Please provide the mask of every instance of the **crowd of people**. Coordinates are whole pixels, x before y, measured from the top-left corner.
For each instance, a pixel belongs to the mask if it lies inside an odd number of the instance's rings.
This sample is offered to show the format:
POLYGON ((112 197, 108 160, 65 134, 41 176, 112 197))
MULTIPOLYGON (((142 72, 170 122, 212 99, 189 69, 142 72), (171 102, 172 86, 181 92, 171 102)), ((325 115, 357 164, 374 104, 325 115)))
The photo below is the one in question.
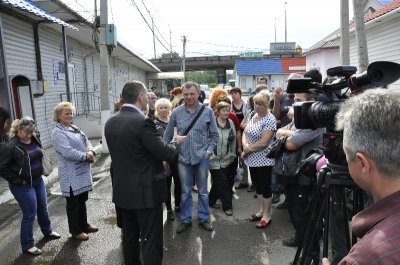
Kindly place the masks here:
MULTIPOLYGON (((300 174, 282 175, 275 164, 278 157, 270 157, 269 152, 275 140, 284 139, 283 152, 296 153, 299 161, 306 159, 312 150, 322 146, 325 128, 311 129, 297 129, 294 123, 292 105, 318 100, 317 95, 306 93, 287 93, 280 87, 271 92, 265 78, 261 78, 255 92, 246 103, 242 98, 242 89, 234 87, 228 92, 220 87, 212 90, 209 107, 202 104, 202 94, 198 84, 190 81, 171 90, 171 98, 159 98, 140 81, 130 81, 124 85, 120 101, 116 104, 115 113, 105 124, 105 134, 112 161, 110 169, 118 225, 121 229, 125 264, 162 264, 163 252, 163 203, 167 212, 167 220, 172 222, 179 218, 176 233, 183 233, 192 227, 193 190, 197 192, 197 223, 206 231, 213 231, 210 208, 219 209, 227 216, 234 215, 232 197, 236 190, 247 188, 257 200, 253 212, 247 219, 259 229, 269 228, 272 223, 271 206, 279 201, 282 192, 286 200, 278 206, 287 210, 295 232, 293 237, 283 240, 282 245, 289 247, 299 247, 303 240, 307 211, 314 187, 302 183, 300 174)), ((391 90, 369 91, 350 100, 342 107, 337 119, 337 128, 344 131, 344 147, 351 175, 360 187, 371 193, 376 204, 354 216, 353 231, 363 239, 347 253, 333 251, 331 264, 368 264, 372 259, 378 264, 395 264, 400 261, 398 252, 399 240, 382 234, 394 232, 398 213, 396 206, 400 189, 397 158, 399 150, 387 153, 396 143, 398 127, 399 107, 399 92, 391 90), (385 142, 377 133, 375 123, 385 127, 385 142), (386 257, 379 256, 385 250, 386 257)), ((43 170, 43 150, 35 121, 29 117, 23 117, 12 122, 7 110, 0 108, 0 175, 9 182, 10 189, 22 211, 20 238, 22 251, 31 255, 39 255, 43 252, 34 245, 33 228, 36 216, 43 235, 50 240, 62 237, 52 229, 47 205, 46 188, 42 178, 43 170)), ((54 109, 53 119, 55 123, 51 139, 58 158, 58 170, 62 195, 66 198, 66 212, 70 234, 77 240, 89 240, 89 233, 97 232, 98 228, 89 224, 86 207, 89 192, 93 190, 91 166, 96 155, 88 138, 73 122, 73 104, 61 101, 54 109)), ((315 232, 306 256, 302 258, 305 264, 320 264, 320 235, 315 232)), ((307 77, 321 84, 321 73, 314 69, 303 74, 291 74, 288 79, 307 77)), ((330 264, 325 258, 323 264, 330 264)))

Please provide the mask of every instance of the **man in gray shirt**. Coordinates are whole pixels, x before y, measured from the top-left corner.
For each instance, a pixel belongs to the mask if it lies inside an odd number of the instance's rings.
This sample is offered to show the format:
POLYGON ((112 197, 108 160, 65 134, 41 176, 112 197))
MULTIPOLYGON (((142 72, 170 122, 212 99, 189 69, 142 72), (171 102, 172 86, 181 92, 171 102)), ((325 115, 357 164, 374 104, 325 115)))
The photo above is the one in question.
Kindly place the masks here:
MULTIPOLYGON (((208 107, 205 108, 194 125, 188 133, 185 143, 181 146, 178 161, 178 167, 182 190, 181 203, 181 222, 177 229, 177 233, 183 232, 192 225, 192 192, 193 180, 194 178, 198 189, 198 220, 201 227, 208 231, 213 231, 212 227, 209 221, 210 214, 207 185, 208 181, 209 158, 217 145, 219 136, 215 117, 213 111, 208 107)), ((168 142, 172 139, 174 128, 176 126, 178 134, 183 134, 200 111, 202 106, 198 101, 200 90, 198 84, 193 82, 188 82, 182 85, 182 92, 184 103, 173 110, 170 120, 164 134, 164 140, 168 142)))

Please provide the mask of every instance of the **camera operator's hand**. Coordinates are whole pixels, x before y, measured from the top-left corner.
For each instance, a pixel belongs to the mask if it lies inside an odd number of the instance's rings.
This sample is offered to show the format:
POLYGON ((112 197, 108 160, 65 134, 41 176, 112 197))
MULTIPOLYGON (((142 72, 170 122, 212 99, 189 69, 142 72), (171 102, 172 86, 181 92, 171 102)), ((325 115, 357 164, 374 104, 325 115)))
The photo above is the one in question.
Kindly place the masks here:
POLYGON ((322 265, 330 265, 330 263, 328 259, 327 258, 323 258, 322 261, 322 265))
POLYGON ((291 137, 290 136, 292 135, 292 131, 290 130, 284 129, 280 128, 282 129, 278 129, 275 136, 277 137, 275 138, 279 138, 285 136, 291 137))

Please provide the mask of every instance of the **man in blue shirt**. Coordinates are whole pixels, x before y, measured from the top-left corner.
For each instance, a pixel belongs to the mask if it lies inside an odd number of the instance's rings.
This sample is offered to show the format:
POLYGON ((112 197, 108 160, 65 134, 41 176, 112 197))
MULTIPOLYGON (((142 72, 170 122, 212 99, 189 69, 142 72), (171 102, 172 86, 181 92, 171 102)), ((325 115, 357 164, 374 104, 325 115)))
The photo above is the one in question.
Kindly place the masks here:
MULTIPOLYGON (((186 142, 181 146, 178 161, 178 167, 182 190, 181 203, 181 222, 177 229, 177 233, 183 232, 192 225, 192 192, 193 180, 194 178, 198 189, 198 220, 201 227, 208 231, 213 230, 209 220, 210 213, 207 186, 208 180, 209 158, 217 144, 219 136, 215 117, 213 111, 208 107, 206 107, 192 128, 187 135, 186 142)), ((193 82, 188 82, 182 85, 182 92, 184 103, 173 110, 170 120, 164 134, 164 140, 168 142, 172 139, 174 127, 176 127, 178 134, 183 134, 188 127, 199 112, 202 106, 199 102, 200 89, 198 84, 193 82)))

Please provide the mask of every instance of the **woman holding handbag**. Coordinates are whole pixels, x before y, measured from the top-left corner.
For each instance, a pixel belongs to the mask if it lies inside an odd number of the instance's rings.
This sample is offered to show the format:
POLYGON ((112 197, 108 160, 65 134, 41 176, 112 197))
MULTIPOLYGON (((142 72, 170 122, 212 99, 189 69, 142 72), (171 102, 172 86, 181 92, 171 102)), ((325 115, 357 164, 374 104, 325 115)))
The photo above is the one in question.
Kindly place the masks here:
POLYGON ((88 194, 93 188, 91 169, 90 165, 93 161, 95 153, 90 142, 84 133, 76 126, 72 124, 74 106, 69 102, 61 102, 54 108, 53 119, 57 123, 52 132, 52 143, 58 155, 58 165, 61 191, 67 202, 66 208, 67 212, 69 231, 75 239, 83 241, 89 239, 88 233, 97 232, 98 228, 89 224, 87 218, 86 202, 88 199, 88 194))
POLYGON ((46 238, 53 239, 58 239, 62 236, 52 230, 48 211, 45 185, 42 178, 43 169, 42 164, 42 147, 35 135, 36 127, 35 121, 29 117, 24 117, 14 121, 11 126, 10 133, 10 140, 4 144, 0 157, 0 175, 6 179, 9 183, 10 190, 19 204, 23 214, 21 225, 20 239, 23 252, 34 256, 42 254, 41 250, 34 246, 33 229, 36 214, 38 217, 38 222, 42 232, 46 238))

